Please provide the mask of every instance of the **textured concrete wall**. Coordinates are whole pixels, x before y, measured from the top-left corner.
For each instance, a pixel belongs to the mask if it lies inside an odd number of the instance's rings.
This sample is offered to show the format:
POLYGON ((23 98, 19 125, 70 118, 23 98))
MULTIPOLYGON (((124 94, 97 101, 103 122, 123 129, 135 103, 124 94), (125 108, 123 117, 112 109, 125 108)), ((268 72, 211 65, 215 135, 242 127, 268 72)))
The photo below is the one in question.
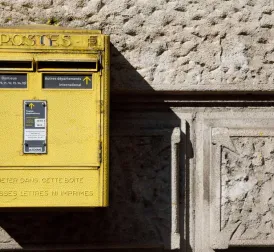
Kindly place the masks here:
POLYGON ((29 24, 45 24, 94 29, 100 29, 111 36, 112 47, 111 70, 112 101, 111 108, 111 156, 110 207, 106 209, 94 209, 87 211, 71 210, 36 210, 4 211, 0 213, 0 243, 2 248, 69 248, 107 248, 113 247, 154 248, 156 252, 169 247, 172 242, 172 212, 171 189, 172 185, 171 174, 172 164, 179 163, 179 232, 181 236, 181 251, 193 252, 234 251, 253 251, 270 252, 274 244, 274 171, 273 167, 274 135, 273 99, 271 94, 274 89, 273 78, 274 49, 273 44, 274 2, 269 0, 227 0, 223 1, 213 0, 173 0, 34 0, 0 0, 0 18, 2 26, 29 24), (181 127, 181 143, 177 145, 179 155, 170 155, 173 149, 171 136, 175 127, 181 127))
MULTIPOLYGON (((155 90, 189 91, 198 90, 273 90, 273 29, 274 21, 273 15, 274 5, 272 1, 234 0, 219 1, 207 0, 200 1, 192 0, 187 1, 173 0, 153 0, 149 1, 141 0, 47 0, 1 0, 0 7, 1 12, 0 16, 2 25, 46 23, 59 24, 63 26, 80 27, 91 29, 102 29, 104 33, 111 34, 111 41, 116 48, 130 63, 151 87, 155 90)), ((126 70, 122 67, 113 65, 117 72, 112 88, 117 91, 130 91, 144 89, 133 79, 129 81, 121 78, 119 72, 126 70)), ((113 61, 119 60, 114 57, 113 61)))

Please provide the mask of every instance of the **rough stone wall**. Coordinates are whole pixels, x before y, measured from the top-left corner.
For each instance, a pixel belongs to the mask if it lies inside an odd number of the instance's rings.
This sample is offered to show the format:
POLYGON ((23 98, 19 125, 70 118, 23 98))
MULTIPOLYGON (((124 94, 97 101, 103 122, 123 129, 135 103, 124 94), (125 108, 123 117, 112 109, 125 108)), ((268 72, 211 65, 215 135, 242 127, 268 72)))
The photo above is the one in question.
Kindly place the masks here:
MULTIPOLYGON (((176 0, 80 0, 1 0, 0 5, 2 25, 49 23, 63 26, 93 29, 102 29, 104 33, 111 34, 111 41, 116 48, 130 63, 151 87, 155 90, 187 91, 200 90, 273 90, 273 47, 272 43, 274 19, 274 2, 267 0, 258 1, 250 0, 231 0, 221 1, 205 0, 201 1, 193 0, 184 1, 176 0)), ((134 80, 128 81, 121 78, 119 72, 126 69, 113 65, 118 74, 112 88, 117 91, 130 91, 148 88, 140 87, 134 80)))
POLYGON ((233 140, 236 149, 236 153, 226 150, 222 151, 222 172, 221 176, 222 180, 222 189, 223 195, 221 205, 222 217, 221 221, 223 229, 232 223, 241 223, 234 235, 242 239, 250 240, 254 239, 263 240, 273 240, 273 236, 274 204, 274 183, 273 178, 274 174, 273 163, 273 154, 274 146, 272 137, 268 138, 262 137, 240 137, 233 140))
POLYGON ((0 0, 0 18, 2 26, 29 24, 44 24, 93 29, 100 29, 111 36, 111 99, 111 156, 110 207, 106 209, 54 211, 39 210, 2 211, 0 215, 0 248, 58 249, 87 248, 141 248, 154 248, 157 252, 170 246, 172 222, 170 189, 172 184, 170 174, 172 164, 171 155, 171 133, 174 127, 181 127, 182 143, 179 147, 180 179, 180 217, 181 251, 193 252, 234 251, 253 251, 268 252, 273 251, 273 202, 274 196, 273 173, 273 135, 273 99, 267 92, 274 91, 273 76, 274 2, 270 0, 201 0, 148 0, 0 0), (258 92, 267 96, 257 96, 258 92))

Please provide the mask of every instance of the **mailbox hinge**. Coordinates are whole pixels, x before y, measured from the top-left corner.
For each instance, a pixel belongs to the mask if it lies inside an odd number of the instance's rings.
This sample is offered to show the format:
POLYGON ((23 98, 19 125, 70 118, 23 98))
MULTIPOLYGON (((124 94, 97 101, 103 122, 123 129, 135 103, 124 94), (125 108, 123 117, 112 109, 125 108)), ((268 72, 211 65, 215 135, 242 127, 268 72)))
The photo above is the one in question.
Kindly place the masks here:
POLYGON ((98 151, 99 155, 99 162, 101 165, 102 161, 102 143, 100 140, 99 147, 99 153, 98 151))
POLYGON ((103 114, 104 112, 104 104, 103 100, 100 100, 100 113, 103 114))
POLYGON ((100 51, 99 53, 99 71, 100 77, 102 74, 102 55, 100 51))

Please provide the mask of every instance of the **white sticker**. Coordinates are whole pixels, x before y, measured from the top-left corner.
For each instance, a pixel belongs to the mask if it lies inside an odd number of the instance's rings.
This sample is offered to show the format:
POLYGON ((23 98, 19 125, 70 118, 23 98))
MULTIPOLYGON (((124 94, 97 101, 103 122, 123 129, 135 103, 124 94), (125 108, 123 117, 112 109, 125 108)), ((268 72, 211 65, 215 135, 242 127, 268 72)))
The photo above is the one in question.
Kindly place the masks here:
POLYGON ((29 147, 29 152, 34 152, 34 153, 38 152, 42 152, 42 147, 29 147))
POLYGON ((35 119, 35 127, 45 127, 45 119, 35 119))
POLYGON ((25 134, 25 140, 29 141, 34 140, 40 140, 45 141, 46 139, 46 130, 44 129, 25 129, 24 136, 25 134))

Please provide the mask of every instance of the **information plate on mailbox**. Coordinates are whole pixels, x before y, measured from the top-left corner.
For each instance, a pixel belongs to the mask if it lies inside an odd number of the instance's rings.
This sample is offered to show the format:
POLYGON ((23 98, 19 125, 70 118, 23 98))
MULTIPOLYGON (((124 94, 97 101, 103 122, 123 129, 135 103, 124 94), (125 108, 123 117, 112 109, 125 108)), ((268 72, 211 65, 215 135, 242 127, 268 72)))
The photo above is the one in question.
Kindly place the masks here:
POLYGON ((46 114, 47 103, 46 101, 36 100, 30 100, 28 101, 24 101, 24 153, 28 153, 43 154, 47 152, 47 146, 46 142, 47 138, 47 129, 46 131, 47 123, 47 112, 46 114))
POLYGON ((0 88, 27 88, 27 75, 25 74, 1 74, 0 77, 0 88))
POLYGON ((92 89, 92 76, 90 75, 54 75, 47 74, 43 75, 43 88, 50 89, 92 89))

